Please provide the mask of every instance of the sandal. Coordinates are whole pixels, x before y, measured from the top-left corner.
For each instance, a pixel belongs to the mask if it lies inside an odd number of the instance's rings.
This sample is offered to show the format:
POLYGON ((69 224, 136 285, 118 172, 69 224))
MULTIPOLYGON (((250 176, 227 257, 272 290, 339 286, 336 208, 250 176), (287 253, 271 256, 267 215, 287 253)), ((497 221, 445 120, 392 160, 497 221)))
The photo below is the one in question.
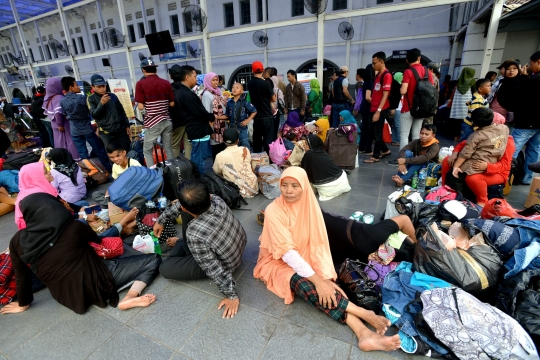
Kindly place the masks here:
POLYGON ((386 153, 381 153, 380 158, 383 158, 391 155, 392 153, 393 152, 389 151, 386 153))
POLYGON ((380 161, 380 159, 377 159, 372 157, 372 158, 365 160, 362 162, 369 164, 376 163, 380 161))
POLYGON ((391 145, 394 146, 400 146, 400 143, 398 142, 392 142, 391 145))
POLYGON ((363 155, 368 156, 373 156, 373 152, 369 152, 371 153, 366 153, 363 155))
POLYGON ((256 220, 259 225, 264 226, 264 212, 262 209, 259 214, 256 215, 256 220))

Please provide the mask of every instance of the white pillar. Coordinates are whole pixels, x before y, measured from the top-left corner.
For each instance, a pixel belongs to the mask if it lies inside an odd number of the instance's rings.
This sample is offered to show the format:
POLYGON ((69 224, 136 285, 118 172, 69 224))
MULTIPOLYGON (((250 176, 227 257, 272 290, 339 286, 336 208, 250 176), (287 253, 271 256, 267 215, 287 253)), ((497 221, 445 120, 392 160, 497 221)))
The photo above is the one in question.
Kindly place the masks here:
POLYGON ((206 73, 204 70, 203 56, 203 52, 202 50, 203 46, 202 45, 202 41, 200 40, 198 40, 199 54, 200 67, 200 71, 204 74, 206 73))
POLYGON ((318 16, 317 39, 317 78, 322 87, 323 82, 324 78, 324 13, 318 16))
POLYGON ((149 33, 148 28, 146 11, 144 3, 144 0, 140 0, 140 5, 142 13, 143 22, 145 31, 145 34, 147 34, 149 33))
POLYGON ((135 78, 135 74, 133 61, 130 48, 130 45, 127 25, 125 17, 125 12, 123 4, 123 0, 117 0, 118 7, 120 20, 122 31, 125 35, 125 47, 124 47, 128 64, 128 68, 132 87, 133 94, 135 94, 135 87, 136 83, 135 78))
POLYGON ((457 36, 454 36, 453 43, 451 49, 450 60, 448 72, 448 75, 453 76, 454 71, 455 67, 455 62, 457 54, 458 44, 457 36))
MULTIPOLYGON (((37 77, 32 66, 27 45, 22 26, 21 27, 19 15, 14 3, 14 0, 9 0, 14 16, 21 41, 24 51, 24 55, 29 66, 32 74, 32 81, 35 87, 39 85, 37 81, 37 77)), ((16 38, 15 41, 16 43, 16 38)))
POLYGON ((49 58, 48 58, 46 50, 43 43, 41 34, 37 21, 34 21, 35 28, 38 36, 40 45, 43 53, 44 59, 46 61, 51 59, 49 58))
POLYGON ((14 44, 14 48, 13 50, 17 53, 14 55, 19 56, 20 52, 19 43, 18 45, 17 39, 14 32, 14 28, 13 27, 9 29, 11 30, 10 31, 11 39, 13 39, 12 43, 12 47, 14 44))
MULTIPOLYGON (((203 37, 205 61, 205 69, 206 73, 210 72, 212 71, 211 52, 210 45, 210 41, 208 31, 208 24, 203 30, 203 37)), ((200 0, 200 5, 205 14, 208 14, 207 9, 207 0, 200 0)))
POLYGON ((491 63, 495 41, 499 24, 500 17, 501 17, 504 0, 494 0, 492 10, 491 17, 488 29, 486 43, 483 54, 483 58, 479 75, 483 76, 489 69, 491 63))
POLYGON ((11 92, 8 87, 4 76, 5 76, 3 72, 0 72, 0 84, 3 89, 8 103, 11 103, 12 101, 12 96, 11 92))
MULTIPOLYGON (((62 25, 63 30, 65 34, 66 39, 68 43, 68 47, 71 45, 69 41, 72 41, 66 17, 63 9, 63 5, 62 0, 57 0, 57 4, 59 12, 58 14, 59 14, 62 25)), ((69 55, 74 73, 74 75, 75 79, 80 80, 81 80, 79 70, 76 61, 70 51, 69 55)))
MULTIPOLYGON (((349 75, 353 73, 350 68, 350 56, 351 44, 351 40, 347 40, 346 43, 346 56, 345 65, 349 70, 349 75)), ((351 24, 352 24, 352 20, 353 19, 349 18, 346 20, 351 24)), ((354 74, 356 73, 354 70, 354 74)))
MULTIPOLYGON (((267 10, 266 1, 268 0, 262 0, 261 4, 262 8, 263 24, 266 24, 267 20, 267 10)), ((264 48, 264 66, 267 67, 269 66, 268 61, 268 47, 267 44, 264 48)), ((266 29, 265 28, 264 32, 267 33, 266 29)))

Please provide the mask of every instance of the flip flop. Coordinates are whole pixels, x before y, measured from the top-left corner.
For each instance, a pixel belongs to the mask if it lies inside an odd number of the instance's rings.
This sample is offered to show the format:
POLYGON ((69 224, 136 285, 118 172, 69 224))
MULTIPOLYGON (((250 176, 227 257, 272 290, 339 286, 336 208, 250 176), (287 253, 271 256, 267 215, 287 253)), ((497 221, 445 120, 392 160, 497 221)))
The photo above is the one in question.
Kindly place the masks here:
POLYGON ((392 153, 390 150, 388 153, 384 154, 381 153, 380 158, 383 158, 391 155, 392 153))
POLYGON ((366 153, 363 155, 368 156, 373 156, 373 152, 369 152, 371 153, 366 153))
POLYGON ((371 158, 366 160, 365 160, 362 162, 369 164, 376 163, 380 161, 379 159, 371 158))
POLYGON ((401 144, 398 142, 392 142, 391 145, 394 146, 398 146, 401 144))

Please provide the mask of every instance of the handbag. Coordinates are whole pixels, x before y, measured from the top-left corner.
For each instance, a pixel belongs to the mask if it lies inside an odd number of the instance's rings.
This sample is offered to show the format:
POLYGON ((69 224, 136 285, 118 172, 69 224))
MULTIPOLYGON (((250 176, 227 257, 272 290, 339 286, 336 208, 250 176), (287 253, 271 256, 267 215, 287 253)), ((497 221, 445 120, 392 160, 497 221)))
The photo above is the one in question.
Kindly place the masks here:
POLYGON ((371 265, 354 260, 346 259, 341 265, 338 274, 338 279, 350 301, 359 306, 377 313, 380 309, 381 303, 381 291, 380 286, 376 283, 379 279, 381 277, 376 269, 371 265), (376 274, 376 280, 369 276, 366 272, 361 269, 365 267, 371 269, 370 274, 376 274))
MULTIPOLYGON (((155 211, 147 208, 144 204, 139 210, 136 220, 137 227, 141 236, 147 235, 151 233, 156 222, 160 215, 160 211, 155 211)), ((160 237, 159 238, 159 242, 162 243, 166 242, 168 238, 177 236, 177 232, 174 223, 168 220, 165 223, 164 228, 160 237)))
POLYGON ((111 259, 120 256, 124 253, 123 243, 121 237, 107 237, 102 239, 102 243, 99 244, 92 242, 89 243, 92 248, 94 249, 98 256, 104 259, 111 259))

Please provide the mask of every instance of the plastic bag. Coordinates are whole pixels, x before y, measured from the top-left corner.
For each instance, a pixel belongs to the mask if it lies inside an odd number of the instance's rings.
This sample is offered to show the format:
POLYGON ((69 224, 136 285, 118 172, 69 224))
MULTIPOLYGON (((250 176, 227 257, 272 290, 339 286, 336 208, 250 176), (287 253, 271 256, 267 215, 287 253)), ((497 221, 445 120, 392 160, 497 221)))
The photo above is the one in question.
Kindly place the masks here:
POLYGON ((386 143, 391 143, 392 141, 392 134, 391 129, 389 124, 385 119, 385 123, 383 129, 383 141, 386 143))
POLYGON ((440 238, 441 240, 444 244, 446 248, 446 249, 450 251, 455 249, 457 245, 455 239, 451 236, 443 232, 438 228, 436 223, 432 223, 430 226, 440 238))
POLYGON ((518 211, 508 204, 505 199, 496 198, 488 201, 484 207, 481 213, 481 217, 484 219, 492 219, 499 216, 504 216, 514 218, 520 218, 530 220, 540 220, 540 215, 536 215, 526 216, 520 215, 518 211))
POLYGON ((283 165, 284 161, 284 156, 286 155, 287 151, 282 139, 280 138, 279 138, 269 145, 269 156, 273 163, 279 166, 283 165))
POLYGON ((132 247, 136 250, 145 254, 149 254, 154 253, 154 248, 155 244, 153 239, 151 235, 145 235, 143 236, 137 235, 134 239, 132 247))
POLYGON ((449 227, 448 231, 448 235, 455 239, 456 245, 458 247, 463 249, 467 249, 469 247, 465 247, 468 242, 470 238, 469 234, 468 233, 462 226, 460 222, 455 222, 449 227))
POLYGON ((271 165, 260 166, 257 172, 259 187, 262 194, 269 199, 274 199, 280 196, 280 184, 281 172, 275 163, 271 165))

